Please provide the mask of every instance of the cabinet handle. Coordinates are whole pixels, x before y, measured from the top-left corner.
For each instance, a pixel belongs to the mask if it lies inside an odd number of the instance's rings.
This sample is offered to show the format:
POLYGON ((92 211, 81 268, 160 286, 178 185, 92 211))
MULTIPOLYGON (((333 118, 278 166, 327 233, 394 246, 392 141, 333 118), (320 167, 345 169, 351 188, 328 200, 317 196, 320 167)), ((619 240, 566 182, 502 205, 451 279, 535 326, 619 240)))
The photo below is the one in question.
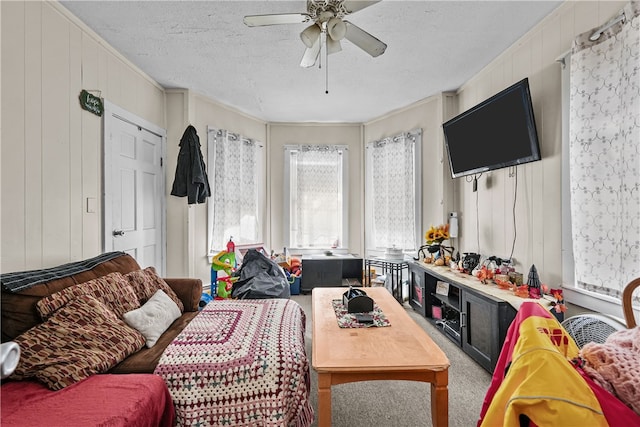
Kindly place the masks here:
POLYGON ((461 312, 460 314, 461 318, 461 323, 460 327, 462 328, 466 327, 466 321, 465 323, 466 318, 466 314, 465 312, 461 312))

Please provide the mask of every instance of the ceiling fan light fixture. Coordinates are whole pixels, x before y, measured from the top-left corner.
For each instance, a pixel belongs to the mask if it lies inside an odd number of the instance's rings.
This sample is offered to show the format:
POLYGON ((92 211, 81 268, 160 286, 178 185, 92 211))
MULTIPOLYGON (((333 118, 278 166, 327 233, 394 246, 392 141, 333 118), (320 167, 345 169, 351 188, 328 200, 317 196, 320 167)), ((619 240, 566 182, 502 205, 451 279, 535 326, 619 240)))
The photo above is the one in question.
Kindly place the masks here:
POLYGON ((314 23, 301 32, 300 37, 303 42, 307 48, 311 48, 319 38, 321 31, 320 27, 314 23))
POLYGON ((335 40, 331 37, 330 36, 326 38, 326 46, 327 52, 328 54, 332 54, 340 52, 342 50, 340 41, 339 40, 335 40))
POLYGON ((327 31, 333 40, 337 41, 341 40, 345 37, 346 33, 346 25, 342 19, 335 17, 330 19, 327 23, 327 31))

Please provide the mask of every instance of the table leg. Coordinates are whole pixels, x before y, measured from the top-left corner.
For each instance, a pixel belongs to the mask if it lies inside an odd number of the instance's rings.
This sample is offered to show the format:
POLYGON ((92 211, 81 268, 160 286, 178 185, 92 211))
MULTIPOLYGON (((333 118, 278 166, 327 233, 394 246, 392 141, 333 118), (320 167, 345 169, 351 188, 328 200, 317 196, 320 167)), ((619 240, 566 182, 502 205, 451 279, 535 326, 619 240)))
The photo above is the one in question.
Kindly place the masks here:
POLYGON ((332 422, 331 411, 331 373, 318 373, 318 413, 317 415, 318 427, 330 427, 332 422))
POLYGON ((437 372, 436 375, 435 382, 431 384, 431 408, 432 422, 434 427, 448 427, 448 370, 437 372))
POLYGON ((397 298, 401 305, 402 303, 403 305, 403 296, 402 281, 402 277, 401 270, 399 266, 395 266, 395 272, 394 274, 396 278, 396 284, 398 291, 398 296, 397 298))

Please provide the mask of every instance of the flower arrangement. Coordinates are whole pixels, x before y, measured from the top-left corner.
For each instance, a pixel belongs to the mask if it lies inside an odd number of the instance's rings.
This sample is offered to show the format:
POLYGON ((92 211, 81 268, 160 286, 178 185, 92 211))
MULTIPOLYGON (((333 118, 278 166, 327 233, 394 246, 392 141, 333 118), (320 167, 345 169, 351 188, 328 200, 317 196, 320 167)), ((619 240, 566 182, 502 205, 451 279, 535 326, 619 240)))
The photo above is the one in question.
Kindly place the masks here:
POLYGON ((428 245, 433 245, 435 244, 439 245, 445 240, 450 239, 449 230, 449 223, 443 224, 436 227, 432 226, 429 228, 425 234, 425 240, 428 245))
POLYGON ((556 313, 562 313, 566 312, 567 309, 564 301, 562 289, 551 289, 551 295, 555 298, 555 302, 551 302, 551 306, 552 306, 556 313))

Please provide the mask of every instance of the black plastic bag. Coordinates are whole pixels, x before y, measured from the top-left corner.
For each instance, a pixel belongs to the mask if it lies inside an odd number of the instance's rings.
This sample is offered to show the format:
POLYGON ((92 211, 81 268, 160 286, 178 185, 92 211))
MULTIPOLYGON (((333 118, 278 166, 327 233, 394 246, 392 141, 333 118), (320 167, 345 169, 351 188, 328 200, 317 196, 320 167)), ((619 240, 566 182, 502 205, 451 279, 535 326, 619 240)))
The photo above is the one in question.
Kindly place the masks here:
POLYGON ((231 294, 232 298, 243 299, 258 299, 279 298, 290 299, 290 285, 282 268, 276 263, 261 253, 254 249, 249 249, 243 258, 241 267, 237 274, 239 278, 233 285, 231 294))

